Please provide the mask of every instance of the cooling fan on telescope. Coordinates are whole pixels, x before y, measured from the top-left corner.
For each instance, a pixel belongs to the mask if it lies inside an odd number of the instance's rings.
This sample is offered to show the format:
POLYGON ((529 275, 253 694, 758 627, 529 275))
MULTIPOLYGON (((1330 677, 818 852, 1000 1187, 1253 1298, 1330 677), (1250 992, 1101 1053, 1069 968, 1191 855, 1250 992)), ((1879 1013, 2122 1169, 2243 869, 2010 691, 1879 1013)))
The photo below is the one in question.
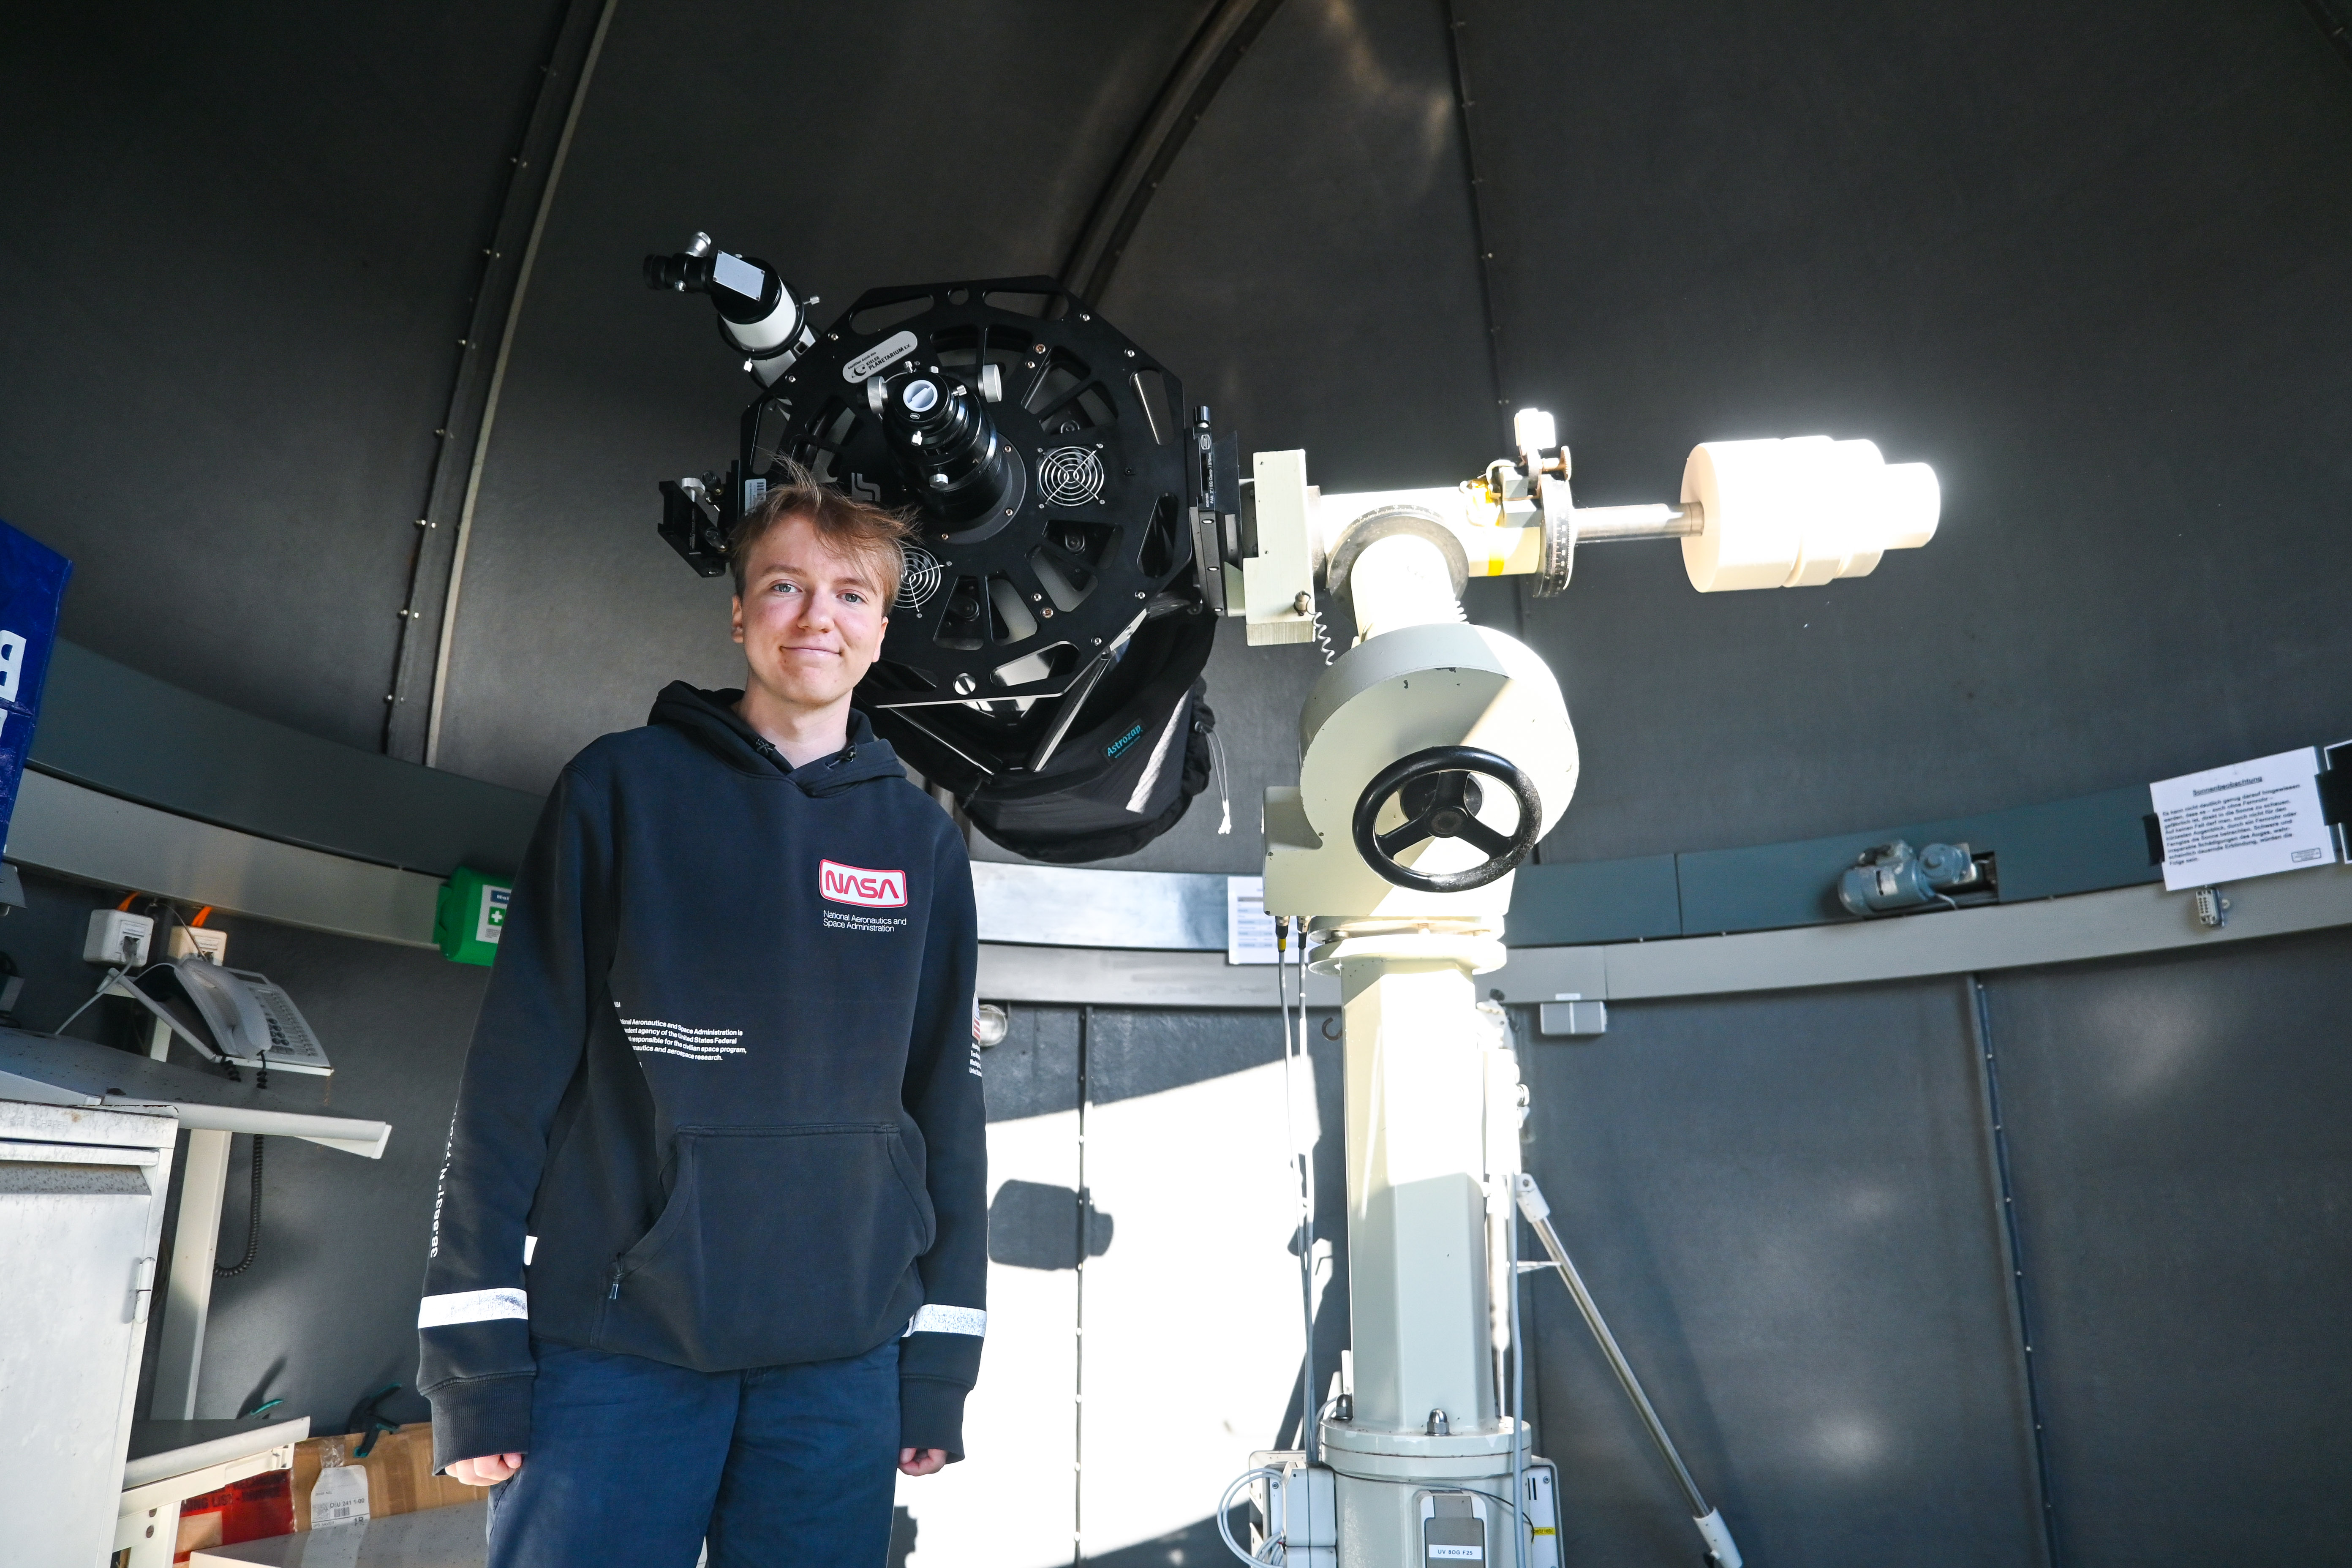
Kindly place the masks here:
POLYGON ((1100 453, 1086 447, 1062 447, 1043 453, 1039 466, 1041 499, 1048 505, 1071 507, 1099 503, 1105 484, 1100 453))
POLYGON ((919 610, 938 593, 942 578, 942 566, 939 560, 919 545, 903 546, 903 575, 894 607, 898 610, 919 610))

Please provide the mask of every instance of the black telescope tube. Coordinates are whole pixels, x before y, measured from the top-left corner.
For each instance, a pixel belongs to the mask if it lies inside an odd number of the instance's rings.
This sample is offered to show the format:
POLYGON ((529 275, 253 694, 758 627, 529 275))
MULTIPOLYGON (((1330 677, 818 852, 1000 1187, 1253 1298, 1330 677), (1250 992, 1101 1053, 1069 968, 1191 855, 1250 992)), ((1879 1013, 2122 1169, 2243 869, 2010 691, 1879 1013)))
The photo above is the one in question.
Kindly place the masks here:
POLYGON ((998 507, 1009 488, 1009 451, 981 403, 969 388, 937 373, 918 373, 890 381, 883 395, 883 422, 894 452, 926 510, 956 524, 969 523, 998 507))

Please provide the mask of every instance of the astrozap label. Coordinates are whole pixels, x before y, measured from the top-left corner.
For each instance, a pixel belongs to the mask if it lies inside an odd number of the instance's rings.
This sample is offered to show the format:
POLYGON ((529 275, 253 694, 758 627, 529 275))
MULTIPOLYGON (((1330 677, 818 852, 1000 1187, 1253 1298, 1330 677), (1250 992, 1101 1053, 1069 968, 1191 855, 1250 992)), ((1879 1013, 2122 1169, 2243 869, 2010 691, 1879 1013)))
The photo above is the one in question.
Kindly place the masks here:
POLYGON ((826 860, 820 861, 821 893, 824 900, 871 908, 900 908, 907 904, 906 874, 902 869, 880 870, 857 868, 826 860))
POLYGON ((878 371, 912 353, 919 342, 911 331, 902 330, 882 342, 850 360, 842 367, 845 380, 853 384, 862 382, 878 371))

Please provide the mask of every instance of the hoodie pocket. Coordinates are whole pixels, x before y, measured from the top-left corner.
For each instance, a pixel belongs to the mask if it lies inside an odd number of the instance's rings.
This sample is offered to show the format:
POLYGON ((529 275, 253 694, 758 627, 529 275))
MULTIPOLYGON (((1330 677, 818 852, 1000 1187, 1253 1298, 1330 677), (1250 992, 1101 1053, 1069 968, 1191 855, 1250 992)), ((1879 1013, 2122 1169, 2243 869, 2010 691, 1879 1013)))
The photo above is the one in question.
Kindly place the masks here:
POLYGON ((909 1265, 931 1246, 933 1214, 898 1128, 887 1122, 775 1127, 681 1128, 677 1134, 675 1185, 653 1229, 614 1263, 598 1346, 710 1371, 838 1358, 863 1352, 891 1334, 920 1298, 908 1283, 909 1265))

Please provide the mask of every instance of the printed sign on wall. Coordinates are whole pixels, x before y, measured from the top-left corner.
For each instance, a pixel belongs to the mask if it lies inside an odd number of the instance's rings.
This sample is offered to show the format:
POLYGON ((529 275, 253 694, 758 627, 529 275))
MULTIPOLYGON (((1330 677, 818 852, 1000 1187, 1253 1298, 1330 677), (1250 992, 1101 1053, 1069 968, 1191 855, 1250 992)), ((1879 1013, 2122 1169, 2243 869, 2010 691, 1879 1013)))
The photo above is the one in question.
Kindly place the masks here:
POLYGON ((34 734, 64 593, 72 570, 72 562, 5 523, 0 521, 0 845, 5 845, 7 826, 12 817, 23 769, 34 734))
POLYGON ((1228 876, 1226 883, 1228 943, 1227 959, 1228 964, 1273 964, 1278 961, 1274 920, 1264 910, 1262 877, 1228 876))
POLYGON ((2333 837, 2325 823, 2317 791, 2318 757, 2315 747, 2302 749, 2152 784, 2149 788, 2165 849, 2164 879, 2168 891, 2335 863, 2333 837))

